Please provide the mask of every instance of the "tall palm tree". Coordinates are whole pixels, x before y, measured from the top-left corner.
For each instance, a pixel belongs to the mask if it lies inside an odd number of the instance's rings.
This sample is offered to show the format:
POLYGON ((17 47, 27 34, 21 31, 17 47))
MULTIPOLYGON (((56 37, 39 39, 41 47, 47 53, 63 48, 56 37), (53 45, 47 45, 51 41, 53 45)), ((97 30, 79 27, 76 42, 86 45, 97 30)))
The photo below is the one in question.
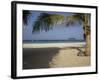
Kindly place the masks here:
POLYGON ((51 27, 53 27, 57 24, 66 24, 66 26, 73 25, 78 22, 83 25, 84 35, 86 41, 85 54, 87 56, 91 55, 90 54, 90 14, 84 13, 76 13, 70 16, 66 16, 62 14, 53 14, 45 13, 41 13, 39 17, 38 15, 38 17, 34 24, 33 25, 33 32, 44 30, 47 31, 51 29, 53 28, 51 27))

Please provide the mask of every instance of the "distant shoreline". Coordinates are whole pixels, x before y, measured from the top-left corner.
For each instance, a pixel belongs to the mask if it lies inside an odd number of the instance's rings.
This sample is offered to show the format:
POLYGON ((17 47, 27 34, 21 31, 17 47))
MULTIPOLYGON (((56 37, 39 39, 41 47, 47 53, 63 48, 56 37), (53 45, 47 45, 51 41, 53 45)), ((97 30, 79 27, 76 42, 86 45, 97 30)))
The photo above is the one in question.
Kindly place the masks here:
POLYGON ((70 43, 75 42, 73 43, 78 42, 85 42, 85 40, 23 40, 23 43, 70 43))

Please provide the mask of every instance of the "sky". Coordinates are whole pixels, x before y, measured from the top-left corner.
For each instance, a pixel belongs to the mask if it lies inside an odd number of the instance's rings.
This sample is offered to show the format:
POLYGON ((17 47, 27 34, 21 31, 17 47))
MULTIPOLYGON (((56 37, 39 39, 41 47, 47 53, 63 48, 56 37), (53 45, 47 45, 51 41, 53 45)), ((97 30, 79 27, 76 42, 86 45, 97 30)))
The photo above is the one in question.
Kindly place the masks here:
MULTIPOLYGON (((72 26, 72 25, 68 27, 64 24, 58 24, 52 29, 46 32, 44 31, 39 32, 35 33, 32 33, 32 28, 33 30, 32 24, 33 26, 34 22, 40 14, 40 13, 44 13, 43 11, 31 11, 31 15, 29 17, 28 21, 28 25, 23 25, 23 40, 68 40, 70 38, 74 38, 78 40, 84 40, 83 33, 82 25, 78 23, 72 26)), ((66 16, 73 15, 73 13, 65 12, 46 12, 45 13, 48 13, 53 14, 57 13, 55 14, 62 14, 66 16)))

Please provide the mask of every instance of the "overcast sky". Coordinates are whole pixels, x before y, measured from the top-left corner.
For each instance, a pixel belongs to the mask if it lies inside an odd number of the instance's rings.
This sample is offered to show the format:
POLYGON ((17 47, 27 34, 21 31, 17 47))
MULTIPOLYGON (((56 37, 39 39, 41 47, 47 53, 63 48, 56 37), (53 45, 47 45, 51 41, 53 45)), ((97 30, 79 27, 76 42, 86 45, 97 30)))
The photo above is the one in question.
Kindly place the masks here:
MULTIPOLYGON (((80 40, 84 39, 83 36, 83 32, 82 25, 78 24, 78 23, 72 26, 66 27, 66 25, 62 24, 56 25, 52 30, 46 31, 48 32, 43 31, 36 33, 32 33, 32 28, 33 30, 32 25, 33 23, 34 25, 34 21, 37 19, 37 15, 38 17, 40 13, 45 13, 41 11, 31 11, 31 14, 28 21, 29 21, 27 26, 23 25, 23 40, 68 40, 70 38, 74 38, 80 40)), ((62 14, 66 16, 72 15, 74 13, 60 12, 44 12, 47 13, 54 14, 54 13, 58 14, 62 14)))

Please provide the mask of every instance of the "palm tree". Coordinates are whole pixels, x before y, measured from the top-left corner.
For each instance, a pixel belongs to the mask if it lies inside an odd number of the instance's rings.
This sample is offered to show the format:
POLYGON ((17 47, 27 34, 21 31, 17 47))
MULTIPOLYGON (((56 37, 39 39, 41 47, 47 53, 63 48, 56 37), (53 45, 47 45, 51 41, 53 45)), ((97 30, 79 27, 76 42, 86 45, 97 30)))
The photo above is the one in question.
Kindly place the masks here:
POLYGON ((53 28, 51 27, 53 27, 57 24, 66 24, 66 26, 73 25, 78 22, 83 25, 84 35, 86 41, 85 54, 87 56, 91 55, 90 54, 90 23, 89 25, 90 21, 90 14, 84 13, 76 13, 70 16, 66 16, 62 14, 53 14, 45 13, 41 13, 40 16, 39 15, 37 19, 33 25, 33 32, 44 30, 47 31, 51 29, 53 28))

